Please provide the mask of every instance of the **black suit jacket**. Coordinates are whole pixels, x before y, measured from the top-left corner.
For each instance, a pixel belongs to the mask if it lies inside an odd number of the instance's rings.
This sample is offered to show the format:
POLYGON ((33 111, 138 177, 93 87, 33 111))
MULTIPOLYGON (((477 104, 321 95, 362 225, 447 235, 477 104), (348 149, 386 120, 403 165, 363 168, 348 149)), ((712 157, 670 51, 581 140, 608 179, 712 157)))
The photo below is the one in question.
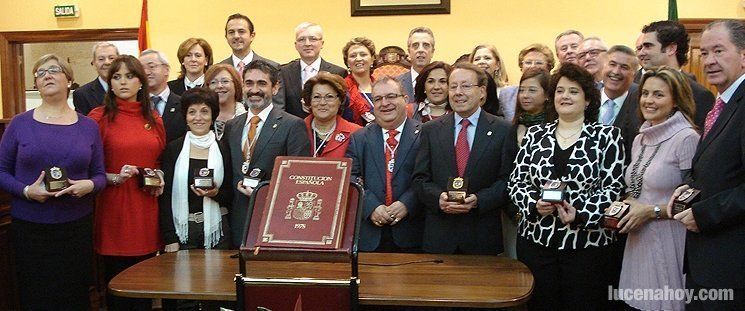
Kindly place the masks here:
POLYGON ((185 135, 187 127, 183 113, 181 111, 180 96, 171 91, 165 106, 162 117, 166 134, 166 141, 167 143, 185 135))
POLYGON ((700 84, 696 82, 696 80, 687 75, 688 79, 692 92, 694 98, 696 111, 695 110, 694 123, 699 129, 703 130, 706 116, 713 106, 715 99, 714 95, 710 91, 700 84))
POLYGON ((477 195, 478 206, 465 214, 454 215, 442 212, 439 207, 439 198, 441 193, 446 191, 449 177, 458 176, 455 158, 454 137, 454 114, 450 114, 424 124, 421 135, 421 143, 417 157, 414 176, 415 189, 419 199, 425 205, 425 225, 422 248, 429 253, 453 253, 458 249, 467 254, 500 254, 503 250, 500 212, 499 208, 507 203, 505 192, 511 159, 504 153, 509 139, 510 125, 497 117, 482 111, 479 119, 464 176, 469 178, 468 192, 477 195))
MULTIPOLYGON (((364 251, 373 251, 377 249, 380 243, 382 229, 371 222, 370 215, 379 206, 385 204, 386 188, 386 170, 384 141, 381 127, 376 123, 372 123, 353 134, 346 155, 353 160, 352 175, 363 179, 365 192, 363 210, 364 214, 359 233, 359 250, 364 251)), ((403 248, 419 247, 421 243, 423 225, 420 205, 417 199, 412 182, 412 177, 416 157, 420 144, 419 134, 421 125, 419 121, 407 119, 401 134, 400 141, 396 151, 396 159, 392 178, 393 200, 402 202, 407 208, 408 216, 395 225, 391 226, 392 236, 396 245, 403 248)))
MULTIPOLYGON (((290 114, 303 118, 307 117, 308 113, 303 110, 301 102, 302 82, 300 59, 297 59, 282 66, 281 73, 281 79, 284 91, 285 109, 290 114)), ((321 59, 320 67, 319 71, 324 71, 341 76, 343 79, 347 74, 347 70, 338 66, 321 59)))
MULTIPOLYGON (((284 110, 285 103, 283 86, 280 80, 280 88, 277 94, 272 98, 272 102, 275 107, 278 107, 284 110)), ((278 70, 280 70, 280 65, 276 62, 258 55, 254 50, 254 55, 253 60, 262 60, 267 62, 278 70)), ((232 55, 227 58, 221 61, 220 64, 226 64, 236 67, 232 60, 232 55)), ((206 85, 210 81, 205 81, 206 85)))
POLYGON ((745 83, 741 83, 734 95, 725 106, 709 133, 699 141, 692 163, 691 177, 687 182, 690 186, 701 190, 700 201, 692 206, 692 212, 701 233, 686 232, 686 263, 688 275, 693 278, 694 282, 705 287, 718 288, 745 288, 745 253, 741 249, 745 243, 745 125, 745 83))
POLYGON ((184 83, 184 77, 169 81, 168 82, 168 86, 171 92, 176 94, 180 96, 186 91, 186 87, 184 83))
MULTIPOLYGON (((308 134, 303 120, 289 114, 275 106, 269 114, 261 129, 257 138, 249 168, 249 172, 257 167, 264 173, 262 180, 270 180, 274 164, 275 158, 279 156, 310 156, 310 143, 308 134)), ((230 120, 226 123, 222 140, 227 142, 230 149, 233 172, 233 180, 232 184, 234 192, 232 208, 230 218, 233 246, 239 247, 244 237, 248 206, 249 198, 238 191, 236 187, 239 181, 244 180, 241 170, 244 160, 242 152, 242 134, 245 127, 248 113, 244 113, 230 120)))
POLYGON ((96 79, 80 87, 73 92, 73 103, 76 111, 84 115, 87 115, 94 108, 103 104, 104 98, 106 92, 96 76, 96 79))
MULTIPOLYGON (((183 147, 185 137, 183 136, 169 143, 163 153, 162 157, 161 168, 164 173, 164 179, 165 185, 163 193, 159 198, 159 220, 161 233, 165 244, 169 244, 179 242, 175 229, 173 219, 172 205, 173 181, 176 161, 183 147)), ((219 203, 221 207, 225 207, 229 208, 232 201, 233 192, 232 181, 232 173, 229 148, 223 143, 218 141, 218 146, 223 159, 224 176, 223 182, 218 190, 218 194, 213 199, 219 203)), ((187 206, 182 208, 189 208, 187 206)))
POLYGON ((613 125, 621 129, 625 153, 626 164, 630 163, 631 159, 631 150, 634 139, 638 133, 641 123, 639 115, 638 84, 632 84, 629 90, 626 98, 613 123, 613 125))

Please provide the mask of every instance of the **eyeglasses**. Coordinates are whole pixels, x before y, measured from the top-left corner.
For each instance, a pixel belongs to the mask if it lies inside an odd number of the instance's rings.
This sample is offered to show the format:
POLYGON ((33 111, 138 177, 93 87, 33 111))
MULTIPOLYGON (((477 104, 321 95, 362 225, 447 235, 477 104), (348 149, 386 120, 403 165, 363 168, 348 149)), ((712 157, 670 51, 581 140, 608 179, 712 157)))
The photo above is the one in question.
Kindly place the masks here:
POLYGON ((449 91, 453 92, 457 91, 457 90, 459 86, 461 90, 465 91, 469 91, 474 87, 478 85, 474 84, 462 84, 458 85, 456 84, 452 84, 448 86, 449 91))
POLYGON ((228 85, 232 84, 232 81, 230 80, 225 79, 223 80, 213 80, 209 82, 209 86, 214 87, 221 85, 228 85))
POLYGON ((523 61, 520 63, 524 66, 534 66, 539 67, 545 65, 546 63, 542 61, 523 61))
POLYGON ((339 96, 334 94, 327 94, 322 96, 320 95, 313 95, 311 98, 311 102, 314 103, 319 103, 322 101, 326 103, 332 102, 338 98, 339 98, 339 96))
POLYGON ((584 52, 578 53, 578 59, 583 59, 587 57, 588 55, 594 58, 598 56, 599 54, 608 51, 604 49, 591 49, 591 50, 584 52))
POLYGON ((400 97, 405 96, 401 94, 390 93, 383 96, 376 96, 372 98, 373 102, 377 104, 381 103, 384 99, 388 101, 392 101, 400 97))
POLYGON ((34 78, 39 78, 44 77, 47 73, 54 74, 60 73, 63 71, 61 67, 57 66, 50 66, 49 68, 45 69, 38 69, 34 74, 34 78))
POLYGON ((151 62, 152 63, 148 63, 145 65, 145 69, 150 70, 154 70, 160 66, 164 64, 163 63, 159 63, 151 62))
POLYGON ((323 39, 317 37, 311 36, 307 37, 300 37, 296 38, 296 43, 304 43, 307 41, 309 41, 311 43, 315 43, 323 39))

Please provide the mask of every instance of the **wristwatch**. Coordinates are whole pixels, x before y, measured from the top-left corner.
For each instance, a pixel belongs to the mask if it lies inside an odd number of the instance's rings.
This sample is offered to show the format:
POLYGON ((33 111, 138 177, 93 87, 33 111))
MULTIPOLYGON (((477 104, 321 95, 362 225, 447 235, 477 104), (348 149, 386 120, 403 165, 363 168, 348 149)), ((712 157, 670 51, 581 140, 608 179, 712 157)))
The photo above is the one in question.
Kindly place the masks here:
POLYGON ((653 212, 654 210, 655 217, 656 219, 660 219, 661 215, 661 210, 659 206, 658 205, 654 205, 653 212))

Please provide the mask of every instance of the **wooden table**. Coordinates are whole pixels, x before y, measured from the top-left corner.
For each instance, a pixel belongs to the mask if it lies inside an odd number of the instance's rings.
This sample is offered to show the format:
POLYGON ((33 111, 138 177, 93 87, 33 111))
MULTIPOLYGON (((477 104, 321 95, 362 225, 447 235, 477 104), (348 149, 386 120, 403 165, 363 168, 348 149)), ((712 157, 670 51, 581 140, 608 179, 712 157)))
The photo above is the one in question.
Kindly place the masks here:
MULTIPOLYGON (((505 257, 455 255, 359 253, 360 284, 359 295, 360 303, 366 305, 428 306, 451 307, 508 307, 526 303, 532 292, 533 278, 526 266, 519 262, 505 257), (393 264, 418 262, 395 266, 381 266, 375 264, 393 264)), ((110 282, 109 288, 114 295, 127 297, 214 300, 236 300, 234 277, 238 270, 238 258, 229 258, 237 251, 211 250, 188 250, 154 257, 125 270, 110 282)), ((249 261, 247 267, 249 277, 306 277, 349 278, 349 264, 341 263, 273 262, 249 261)))

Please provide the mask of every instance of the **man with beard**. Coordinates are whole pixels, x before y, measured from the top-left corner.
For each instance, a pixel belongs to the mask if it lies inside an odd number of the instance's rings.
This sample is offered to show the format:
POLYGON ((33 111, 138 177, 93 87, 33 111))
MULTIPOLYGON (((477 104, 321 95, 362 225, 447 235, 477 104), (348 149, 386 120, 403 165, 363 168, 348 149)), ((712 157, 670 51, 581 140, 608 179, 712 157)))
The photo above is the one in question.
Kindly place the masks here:
POLYGON ((640 124, 638 109, 638 95, 637 97, 638 86, 632 82, 634 74, 638 67, 638 61, 632 49, 626 46, 620 45, 615 45, 610 48, 607 53, 602 76, 604 85, 601 91, 601 104, 598 121, 606 125, 613 125, 620 128, 624 143, 627 165, 631 158, 631 148, 634 138, 637 134, 641 123, 640 124))
POLYGON ((231 161, 233 169, 233 184, 236 185, 230 218, 231 233, 234 247, 238 247, 245 234, 245 220, 247 216, 248 200, 259 181, 270 180, 275 158, 279 156, 310 156, 310 143, 303 120, 285 112, 281 108, 274 106, 272 98, 279 90, 279 71, 271 64, 262 60, 254 60, 246 66, 243 75, 243 93, 248 109, 247 113, 238 116, 228 121, 225 127, 223 140, 227 139, 230 149, 231 161), (244 174, 251 176, 252 184, 243 184, 244 174))
MULTIPOLYGON (((637 54, 643 68, 642 70, 657 66, 665 65, 680 70, 681 66, 686 64, 688 60, 689 43, 690 39, 684 26, 678 22, 674 21, 657 21, 645 26, 642 30, 642 36, 640 45, 637 49, 637 54)), ((692 91, 696 108, 695 112, 694 123, 700 128, 704 127, 706 115, 711 109, 714 103, 715 99, 711 92, 695 81, 691 75, 686 73, 687 78, 692 91)), ((641 74, 639 74, 639 81, 641 78, 641 74)))
MULTIPOLYGON (((247 65, 254 60, 262 60, 268 63, 278 70, 280 67, 278 63, 260 56, 251 49, 251 45, 256 35, 253 22, 246 16, 240 13, 236 13, 229 16, 225 26, 225 37, 232 51, 232 55, 220 62, 235 67, 241 77, 247 65)), ((279 108, 284 109, 284 93, 282 89, 282 84, 273 99, 273 104, 279 108)))
POLYGON ((409 72, 400 75, 397 79, 404 88, 406 94, 410 100, 414 100, 414 91, 417 77, 424 67, 430 63, 435 49, 435 40, 432 30, 426 27, 416 27, 410 31, 410 32, 407 42, 408 51, 412 66, 409 72))
POLYGON ((608 49, 605 43, 598 37, 590 37, 583 40, 578 54, 579 65, 586 69, 586 70, 592 74, 598 88, 598 89, 602 89, 603 71, 603 66, 605 62, 606 53, 608 49))
POLYGON ((91 64, 95 69, 99 76, 92 81, 82 86, 73 92, 73 103, 76 111, 86 116, 93 108, 103 105, 104 96, 107 91, 109 86, 106 82, 110 65, 119 55, 117 47, 111 43, 107 42, 99 42, 94 45, 93 50, 93 57, 91 64))

